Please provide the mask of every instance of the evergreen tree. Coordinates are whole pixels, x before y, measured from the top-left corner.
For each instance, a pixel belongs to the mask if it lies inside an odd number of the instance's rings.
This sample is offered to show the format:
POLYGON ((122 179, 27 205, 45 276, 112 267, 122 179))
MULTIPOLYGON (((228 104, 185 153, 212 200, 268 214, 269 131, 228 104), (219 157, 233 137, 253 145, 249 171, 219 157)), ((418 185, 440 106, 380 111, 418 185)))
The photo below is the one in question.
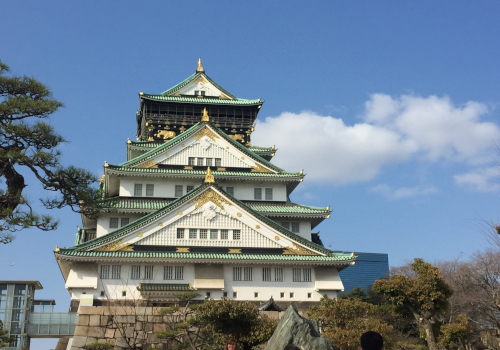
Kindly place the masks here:
POLYGON ((25 181, 25 175, 30 172, 39 180, 45 190, 57 192, 57 196, 40 200, 47 209, 69 207, 73 210, 93 217, 99 210, 99 190, 91 186, 98 180, 88 171, 71 166, 65 167, 60 164, 60 152, 56 147, 66 141, 46 120, 64 104, 52 98, 52 93, 45 85, 30 77, 8 76, 9 67, 0 61, 0 226, 0 243, 6 244, 12 241, 15 232, 30 227, 36 227, 45 231, 54 230, 59 222, 49 215, 35 213, 24 192, 28 185, 25 181), (80 205, 85 202, 85 207, 80 205))

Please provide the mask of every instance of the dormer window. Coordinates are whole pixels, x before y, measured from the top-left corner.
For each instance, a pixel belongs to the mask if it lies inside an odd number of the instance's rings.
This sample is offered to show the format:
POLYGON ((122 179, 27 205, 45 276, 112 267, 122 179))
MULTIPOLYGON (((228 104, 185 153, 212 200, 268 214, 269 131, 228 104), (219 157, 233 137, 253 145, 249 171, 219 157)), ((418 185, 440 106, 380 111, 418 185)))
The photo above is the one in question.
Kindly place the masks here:
POLYGON ((207 92, 200 90, 195 90, 194 93, 195 96, 205 96, 205 93, 207 92))

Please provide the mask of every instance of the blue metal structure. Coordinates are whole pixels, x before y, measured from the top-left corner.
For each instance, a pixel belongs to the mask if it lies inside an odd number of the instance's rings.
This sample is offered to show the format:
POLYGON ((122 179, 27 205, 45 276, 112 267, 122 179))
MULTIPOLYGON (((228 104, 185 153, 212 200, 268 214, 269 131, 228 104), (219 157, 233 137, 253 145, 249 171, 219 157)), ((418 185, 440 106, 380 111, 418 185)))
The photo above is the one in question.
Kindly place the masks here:
MULTIPOLYGON (((355 264, 348 267, 339 272, 340 277, 344 285, 344 293, 347 293, 355 287, 360 287, 366 290, 377 280, 383 278, 388 278, 389 271, 388 254, 380 253, 354 252, 357 257, 355 264)), ((342 251, 341 253, 350 253, 348 252, 342 251)))

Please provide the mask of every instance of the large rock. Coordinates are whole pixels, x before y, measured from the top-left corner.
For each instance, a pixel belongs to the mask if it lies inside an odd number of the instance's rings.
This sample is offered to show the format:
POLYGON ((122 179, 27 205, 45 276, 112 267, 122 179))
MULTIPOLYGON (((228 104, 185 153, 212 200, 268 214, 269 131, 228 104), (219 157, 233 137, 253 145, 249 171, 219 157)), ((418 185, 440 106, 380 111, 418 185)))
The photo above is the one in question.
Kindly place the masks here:
POLYGON ((338 350, 338 348, 333 345, 330 340, 326 338, 319 333, 317 323, 313 320, 301 317, 292 306, 289 306, 279 323, 276 329, 264 350, 283 350, 288 344, 293 344, 304 350, 338 350))

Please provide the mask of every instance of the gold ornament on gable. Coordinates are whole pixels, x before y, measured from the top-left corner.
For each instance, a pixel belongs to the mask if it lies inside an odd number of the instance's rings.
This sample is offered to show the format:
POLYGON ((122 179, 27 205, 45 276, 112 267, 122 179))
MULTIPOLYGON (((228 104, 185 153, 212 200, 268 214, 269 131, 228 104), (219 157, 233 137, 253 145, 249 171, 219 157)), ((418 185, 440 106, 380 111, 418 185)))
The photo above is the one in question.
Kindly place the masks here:
POLYGON ((293 245, 293 247, 286 247, 283 252, 283 255, 304 255, 308 256, 315 255, 320 255, 308 249, 298 245, 294 243, 292 243, 293 245))
POLYGON ((272 171, 264 167, 257 163, 256 162, 255 166, 251 167, 251 172, 264 173, 272 173, 272 171))
POLYGON ((220 208, 224 210, 224 204, 231 205, 231 203, 229 202, 211 188, 210 188, 204 192, 200 195, 189 202, 190 203, 196 203, 195 208, 196 209, 202 206, 208 202, 212 202, 220 208))
POLYGON ((218 140, 219 136, 210 129, 207 127, 204 128, 203 127, 202 129, 193 135, 196 136, 196 141, 197 141, 203 137, 205 136, 209 137, 212 141, 215 141, 216 137, 218 140))
POLYGON ((157 169, 158 167, 158 162, 154 162, 154 160, 149 160, 149 161, 139 164, 133 167, 136 168, 153 169, 157 169))
POLYGON ((133 251, 133 246, 132 248, 131 243, 126 243, 122 244, 123 238, 120 238, 120 239, 95 249, 93 250, 96 251, 133 251))

